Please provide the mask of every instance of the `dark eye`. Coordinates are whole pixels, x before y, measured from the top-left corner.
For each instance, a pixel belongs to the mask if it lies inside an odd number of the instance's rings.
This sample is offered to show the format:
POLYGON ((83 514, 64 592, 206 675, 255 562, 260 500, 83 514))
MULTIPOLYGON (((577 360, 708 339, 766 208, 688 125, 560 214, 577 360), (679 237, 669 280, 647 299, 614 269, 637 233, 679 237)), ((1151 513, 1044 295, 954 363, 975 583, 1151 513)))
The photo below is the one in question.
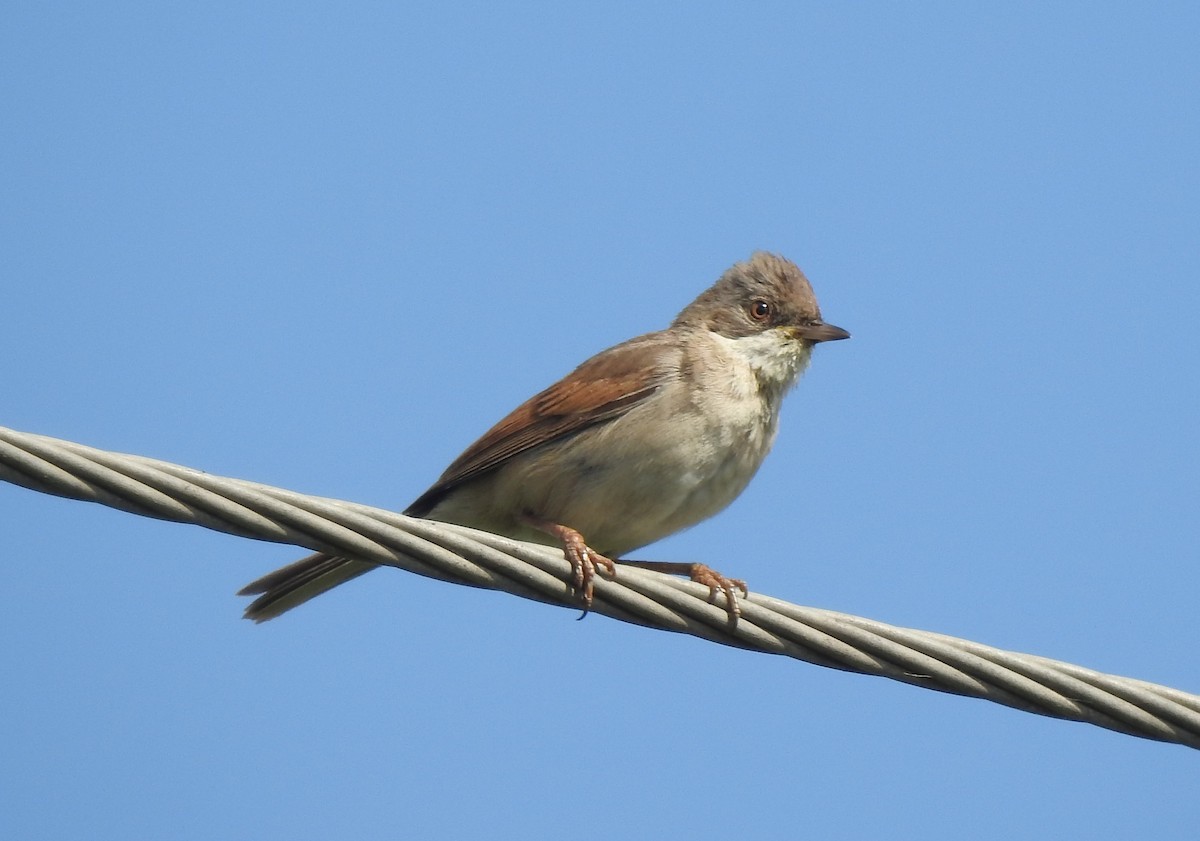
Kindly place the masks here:
POLYGON ((758 321, 765 321, 771 316, 772 312, 771 304, 765 300, 759 299, 752 302, 749 307, 749 313, 754 320, 758 321))

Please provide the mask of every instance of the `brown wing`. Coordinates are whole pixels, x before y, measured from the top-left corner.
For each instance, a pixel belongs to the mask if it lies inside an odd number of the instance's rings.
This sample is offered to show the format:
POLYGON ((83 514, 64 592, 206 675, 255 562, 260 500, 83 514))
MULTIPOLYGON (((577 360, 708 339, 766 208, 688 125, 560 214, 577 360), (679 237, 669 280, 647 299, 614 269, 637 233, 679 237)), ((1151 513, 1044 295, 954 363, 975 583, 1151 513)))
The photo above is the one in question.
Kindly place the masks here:
POLYGON ((633 339, 602 352, 583 363, 573 372, 519 406, 494 426, 455 460, 432 486, 404 512, 414 516, 424 516, 454 487, 496 468, 514 456, 587 427, 613 420, 655 393, 675 361, 668 345, 662 341, 662 332, 633 339))

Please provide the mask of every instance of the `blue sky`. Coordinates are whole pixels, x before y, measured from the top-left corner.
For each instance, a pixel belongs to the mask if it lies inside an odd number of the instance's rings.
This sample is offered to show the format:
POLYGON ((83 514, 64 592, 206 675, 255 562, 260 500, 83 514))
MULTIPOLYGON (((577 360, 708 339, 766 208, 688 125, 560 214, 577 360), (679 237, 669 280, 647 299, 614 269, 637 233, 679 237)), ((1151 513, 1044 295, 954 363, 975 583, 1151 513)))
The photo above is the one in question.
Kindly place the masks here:
MULTIPOLYGON (((828 319, 855 337, 817 350, 811 372, 786 402, 778 445, 748 491, 721 516, 642 552, 648 558, 707 561, 768 594, 1199 691, 1200 309, 1200 14, 1192 4, 431 4, 424 10, 375 3, 7 4, 0 42, 1 425, 315 493, 401 509, 501 414, 599 349, 663 325, 728 265, 761 247, 787 254, 809 273, 828 319)), ((684 638, 384 570, 264 627, 240 620, 239 586, 299 552, 3 487, 4 584, 0 596, 0 836, 25 839, 430 837, 715 838, 1193 837, 1200 815, 1194 751, 684 638)))

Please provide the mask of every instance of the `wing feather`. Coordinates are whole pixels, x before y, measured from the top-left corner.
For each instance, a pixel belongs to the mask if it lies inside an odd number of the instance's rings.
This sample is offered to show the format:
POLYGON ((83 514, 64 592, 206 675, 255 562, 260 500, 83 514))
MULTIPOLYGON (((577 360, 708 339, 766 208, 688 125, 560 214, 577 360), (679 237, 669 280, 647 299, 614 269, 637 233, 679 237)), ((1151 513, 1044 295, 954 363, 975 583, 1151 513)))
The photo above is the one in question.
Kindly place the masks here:
POLYGON ((602 352, 583 363, 570 374, 520 405, 494 426, 451 463, 436 483, 417 499, 404 513, 423 517, 454 487, 495 469, 515 456, 591 426, 612 421, 652 396, 659 388, 677 361, 668 344, 661 341, 661 332, 633 339, 602 352))

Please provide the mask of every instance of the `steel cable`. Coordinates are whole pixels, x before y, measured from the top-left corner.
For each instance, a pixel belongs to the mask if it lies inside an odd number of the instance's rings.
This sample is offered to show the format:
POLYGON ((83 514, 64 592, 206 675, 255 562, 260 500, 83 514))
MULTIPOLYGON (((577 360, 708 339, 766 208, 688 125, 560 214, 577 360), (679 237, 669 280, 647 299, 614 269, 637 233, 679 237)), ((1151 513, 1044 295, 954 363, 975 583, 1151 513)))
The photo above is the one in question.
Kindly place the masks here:
MULTIPOLYGON (((710 602, 707 587, 634 567, 621 567, 617 579, 597 578, 593 612, 656 629, 686 633, 726 645, 787 656, 826 667, 884 677, 938 691, 981 698, 1029 712, 1088 723, 1139 737, 1200 747, 1200 696, 1037 656, 1011 652, 944 635, 892 626, 860 617, 801 606, 753 593, 741 602, 742 617, 732 625, 724 607, 710 602)), ((453 525, 437 523, 345 501, 309 496, 253 482, 220 477, 163 461, 103 451, 67 441, 0 428, 0 479, 45 493, 99 503, 143 516, 194 524, 248 538, 295 545, 395 567, 448 582, 503 591, 542 602, 579 608, 570 586, 571 568, 558 550, 453 525)))

